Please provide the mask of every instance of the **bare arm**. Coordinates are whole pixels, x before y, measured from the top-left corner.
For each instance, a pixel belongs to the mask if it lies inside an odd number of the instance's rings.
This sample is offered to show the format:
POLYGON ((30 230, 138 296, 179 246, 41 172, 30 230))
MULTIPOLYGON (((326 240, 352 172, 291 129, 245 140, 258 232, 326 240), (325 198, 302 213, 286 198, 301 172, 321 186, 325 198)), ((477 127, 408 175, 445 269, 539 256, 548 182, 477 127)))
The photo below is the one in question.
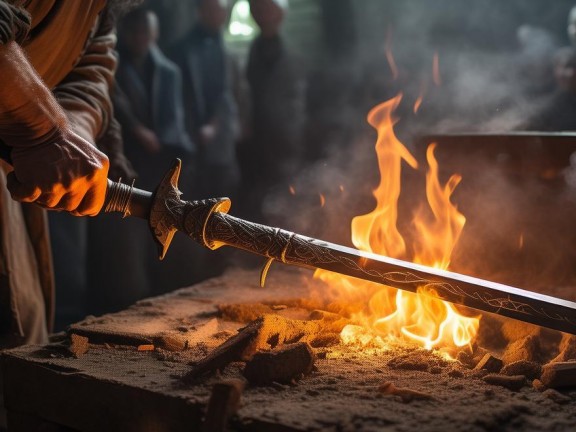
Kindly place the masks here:
POLYGON ((96 215, 104 203, 108 165, 107 157, 74 132, 66 115, 29 62, 19 45, 13 41, 0 46, 0 72, 2 76, 0 87, 0 139, 12 149, 11 154, 14 171, 9 175, 8 182, 10 191, 14 199, 27 202, 35 202, 46 207, 62 210, 66 210, 78 215, 96 215))

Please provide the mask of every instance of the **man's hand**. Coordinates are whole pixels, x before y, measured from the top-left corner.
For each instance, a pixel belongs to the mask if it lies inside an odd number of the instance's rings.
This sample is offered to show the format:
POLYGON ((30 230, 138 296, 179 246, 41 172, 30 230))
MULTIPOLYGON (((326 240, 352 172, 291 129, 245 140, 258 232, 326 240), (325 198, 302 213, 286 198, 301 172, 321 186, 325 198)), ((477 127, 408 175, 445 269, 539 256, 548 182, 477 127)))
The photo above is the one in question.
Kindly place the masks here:
POLYGON ((8 187, 13 199, 24 202, 33 202, 46 208, 67 211, 77 216, 93 216, 99 213, 104 203, 107 185, 107 177, 109 165, 108 158, 95 147, 71 131, 59 132, 41 144, 30 146, 16 147, 12 148, 12 163, 15 170, 8 175, 8 187))

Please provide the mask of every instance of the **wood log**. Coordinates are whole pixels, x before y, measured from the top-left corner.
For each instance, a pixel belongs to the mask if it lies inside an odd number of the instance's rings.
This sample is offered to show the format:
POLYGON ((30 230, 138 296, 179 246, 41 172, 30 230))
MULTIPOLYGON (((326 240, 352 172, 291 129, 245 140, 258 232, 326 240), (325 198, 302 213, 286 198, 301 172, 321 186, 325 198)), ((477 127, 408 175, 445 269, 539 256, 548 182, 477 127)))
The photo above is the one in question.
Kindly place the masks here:
POLYGON ((214 384, 208 404, 203 425, 203 432, 223 432, 227 430, 227 426, 229 422, 230 417, 236 413, 240 406, 241 397, 244 387, 244 382, 237 379, 230 379, 214 384))
POLYGON ((246 378, 251 384, 258 385, 268 385, 275 382, 283 384, 287 384, 308 374, 313 370, 315 359, 314 353, 310 345, 304 342, 286 345, 270 351, 258 352, 247 363, 243 373, 246 378))
POLYGON ((483 379, 486 383, 503 387, 507 388, 513 391, 517 391, 526 385, 526 378, 522 375, 511 376, 498 374, 489 374, 483 377, 483 379))
POLYGON ((542 370, 542 374, 540 378, 541 382, 547 387, 551 388, 576 387, 576 362, 558 362, 556 363, 549 363, 543 366, 542 370))
POLYGON ((495 357, 487 352, 482 358, 476 365, 473 370, 485 370, 489 372, 496 373, 502 369, 503 363, 501 359, 495 357))
POLYGON ((378 388, 379 392, 383 394, 388 395, 399 396, 404 403, 407 403, 413 400, 431 400, 435 398, 432 395, 418 391, 406 388, 397 387, 391 382, 383 382, 378 388))
POLYGON ((525 360, 521 360, 504 366, 500 372, 505 375, 523 375, 531 380, 537 379, 541 375, 542 369, 541 365, 535 362, 525 360))
POLYGON ((288 319, 277 315, 264 315, 240 330, 238 334, 234 335, 212 351, 205 358, 194 364, 192 370, 183 376, 184 381, 193 381, 215 371, 220 370, 232 362, 237 361, 249 361, 257 351, 272 349, 279 345, 300 342, 312 342, 319 334, 340 332, 347 320, 335 320, 333 316, 328 319, 321 319, 305 321, 288 319))

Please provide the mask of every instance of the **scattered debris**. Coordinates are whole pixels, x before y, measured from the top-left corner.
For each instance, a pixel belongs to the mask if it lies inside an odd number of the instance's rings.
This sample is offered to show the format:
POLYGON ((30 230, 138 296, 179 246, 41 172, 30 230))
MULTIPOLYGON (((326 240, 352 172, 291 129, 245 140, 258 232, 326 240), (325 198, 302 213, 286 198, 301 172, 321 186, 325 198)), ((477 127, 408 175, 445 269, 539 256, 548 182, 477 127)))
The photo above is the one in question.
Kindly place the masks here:
POLYGON ((576 361, 572 362, 566 362, 548 363, 542 367, 542 373, 540 379, 545 386, 551 388, 571 387, 576 386, 576 361))
POLYGON ((488 353, 482 357, 482 358, 476 365, 473 370, 485 370, 489 372, 496 373, 500 372, 503 366, 502 360, 488 353))
POLYGON ((532 387, 537 391, 542 392, 545 390, 546 390, 546 386, 538 379, 534 379, 532 383, 532 387))
POLYGON ((517 391, 526 385, 526 378, 522 375, 517 375, 511 376, 499 374, 488 374, 482 378, 486 383, 503 387, 507 388, 513 391, 517 391))
POLYGON ((311 347, 307 343, 302 342, 291 344, 270 351, 258 352, 247 363, 243 373, 246 378, 251 384, 258 385, 267 385, 275 382, 287 384, 311 372, 313 368, 315 360, 315 356, 311 347))
POLYGON ((74 357, 79 358, 86 353, 89 349, 89 338, 72 333, 70 336, 70 345, 68 349, 72 353, 74 357))
POLYGON ((233 361, 249 361, 257 351, 272 349, 279 345, 300 342, 308 342, 313 340, 323 333, 340 333, 344 324, 342 320, 336 321, 325 319, 307 321, 287 319, 277 315, 264 315, 246 326, 235 335, 216 348, 203 359, 193 365, 193 369, 182 378, 186 381, 192 381, 202 376, 223 368, 233 361))
POLYGON ((470 353, 466 351, 461 351, 457 354, 456 358, 460 363, 470 368, 474 367, 473 359, 470 353))
POLYGON ((153 351, 155 350, 155 346, 152 344, 142 344, 144 345, 139 345, 137 348, 138 351, 153 351))
POLYGON ((392 382, 385 382, 379 386, 378 389, 382 394, 388 395, 399 396, 404 403, 408 403, 414 400, 433 400, 434 398, 432 395, 411 389, 405 388, 396 387, 392 382))
POLYGON ((502 374, 511 376, 514 375, 524 375, 529 379, 533 380, 540 377, 542 370, 542 366, 535 362, 522 360, 508 364, 502 368, 501 372, 502 374))
POLYGON ((203 432, 222 432, 226 430, 229 420, 237 411, 240 406, 241 395, 244 389, 244 382, 238 379, 231 379, 214 384, 208 404, 203 426, 203 432))
POLYGON ((167 334, 161 336, 155 341, 158 346, 165 350, 175 352, 182 351, 188 348, 188 343, 187 339, 183 337, 179 337, 176 335, 167 334))

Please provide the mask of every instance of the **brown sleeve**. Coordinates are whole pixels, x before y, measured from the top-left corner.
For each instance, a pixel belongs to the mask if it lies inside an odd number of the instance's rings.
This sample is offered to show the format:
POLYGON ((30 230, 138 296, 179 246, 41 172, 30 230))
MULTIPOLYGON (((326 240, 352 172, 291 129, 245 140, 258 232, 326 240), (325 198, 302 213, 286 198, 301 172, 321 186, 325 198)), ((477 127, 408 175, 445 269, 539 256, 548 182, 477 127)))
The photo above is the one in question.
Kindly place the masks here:
POLYGON ((30 30, 31 22, 31 17, 23 8, 19 8, 9 4, 3 0, 0 0, 0 44, 5 44, 12 41, 20 43, 24 40, 30 30))
POLYGON ((80 60, 74 68, 54 90, 55 97, 66 112, 75 132, 93 144, 105 133, 112 117, 112 104, 110 98, 110 91, 114 78, 114 74, 117 62, 117 57, 114 50, 116 43, 116 37, 113 26, 107 24, 101 25, 108 20, 102 20, 95 34, 89 42, 80 60))

